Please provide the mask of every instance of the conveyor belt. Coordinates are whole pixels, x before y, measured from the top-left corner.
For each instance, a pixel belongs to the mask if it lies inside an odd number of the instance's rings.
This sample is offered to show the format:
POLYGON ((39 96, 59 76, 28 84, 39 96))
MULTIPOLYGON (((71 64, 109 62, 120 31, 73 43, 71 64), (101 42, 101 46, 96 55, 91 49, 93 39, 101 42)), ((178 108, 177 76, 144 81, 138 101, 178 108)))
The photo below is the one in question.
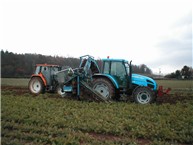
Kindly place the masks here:
POLYGON ((103 101, 107 103, 111 102, 112 101, 108 100, 96 91, 92 88, 85 82, 84 81, 80 81, 81 86, 82 86, 94 95, 92 96, 97 100, 103 101))

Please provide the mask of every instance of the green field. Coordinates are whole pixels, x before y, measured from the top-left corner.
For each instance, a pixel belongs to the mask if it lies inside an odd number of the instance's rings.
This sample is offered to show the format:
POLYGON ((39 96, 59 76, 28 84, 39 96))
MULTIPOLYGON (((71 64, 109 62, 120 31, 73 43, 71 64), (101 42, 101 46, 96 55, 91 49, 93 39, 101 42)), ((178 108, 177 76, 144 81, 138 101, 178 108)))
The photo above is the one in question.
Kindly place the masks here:
POLYGON ((180 92, 178 91, 183 92, 183 91, 185 92, 189 92, 193 93, 193 80, 157 80, 158 85, 161 85, 165 87, 163 88, 170 88, 172 89, 172 93, 175 92, 180 92))
POLYGON ((4 86, 18 86, 27 87, 28 85, 28 83, 30 79, 22 78, 1 78, 1 85, 4 86))
MULTIPOLYGON (((54 94, 48 94, 48 93, 37 96, 30 95, 27 89, 28 79, 1 79, 2 86, 1 95, 1 138, 2 144, 54 144, 58 145, 63 144, 97 144, 122 144, 141 145, 145 144, 156 145, 187 145, 191 145, 193 142, 193 99, 192 94, 184 98, 186 99, 173 104, 167 103, 158 104, 156 103, 148 105, 141 105, 129 102, 100 103, 84 101, 78 101, 75 99, 69 99, 61 98, 54 94)), ((184 95, 191 90, 192 81, 158 81, 158 84, 172 85, 170 87, 176 91, 180 89, 184 91, 184 95)))

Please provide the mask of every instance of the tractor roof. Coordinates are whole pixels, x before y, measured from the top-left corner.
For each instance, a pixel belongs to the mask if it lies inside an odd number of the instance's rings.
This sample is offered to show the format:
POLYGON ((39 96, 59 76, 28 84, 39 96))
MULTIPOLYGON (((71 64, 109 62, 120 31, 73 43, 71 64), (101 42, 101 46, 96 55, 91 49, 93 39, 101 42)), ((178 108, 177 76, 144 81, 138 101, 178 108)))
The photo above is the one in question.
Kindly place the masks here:
POLYGON ((47 63, 43 64, 36 64, 36 66, 40 66, 53 67, 59 67, 59 65, 49 64, 45 64, 47 63))
POLYGON ((106 58, 101 60, 106 61, 121 62, 129 62, 127 60, 123 59, 116 59, 106 58))

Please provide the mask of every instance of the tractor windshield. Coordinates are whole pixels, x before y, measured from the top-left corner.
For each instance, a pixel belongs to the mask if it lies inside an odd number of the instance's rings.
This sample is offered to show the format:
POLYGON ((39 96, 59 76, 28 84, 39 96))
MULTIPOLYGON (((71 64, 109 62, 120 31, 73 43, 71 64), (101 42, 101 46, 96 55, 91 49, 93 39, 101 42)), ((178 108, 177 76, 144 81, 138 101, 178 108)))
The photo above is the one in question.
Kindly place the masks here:
POLYGON ((39 74, 41 68, 40 67, 42 66, 37 66, 35 71, 34 74, 39 74))

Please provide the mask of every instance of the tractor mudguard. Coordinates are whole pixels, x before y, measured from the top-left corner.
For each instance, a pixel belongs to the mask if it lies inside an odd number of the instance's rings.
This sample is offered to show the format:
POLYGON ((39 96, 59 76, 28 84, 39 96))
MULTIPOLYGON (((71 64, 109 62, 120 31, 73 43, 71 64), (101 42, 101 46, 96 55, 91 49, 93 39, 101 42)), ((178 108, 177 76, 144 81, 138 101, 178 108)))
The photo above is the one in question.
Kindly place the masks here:
POLYGON ((31 77, 31 78, 36 77, 40 77, 44 84, 45 87, 47 84, 47 82, 45 78, 42 73, 37 74, 39 75, 35 74, 34 73, 31 77))
POLYGON ((111 83, 112 81, 112 84, 116 87, 114 88, 119 89, 119 85, 115 79, 115 77, 114 79, 111 75, 107 74, 95 74, 94 73, 93 78, 97 78, 100 77, 107 78, 111 83))

